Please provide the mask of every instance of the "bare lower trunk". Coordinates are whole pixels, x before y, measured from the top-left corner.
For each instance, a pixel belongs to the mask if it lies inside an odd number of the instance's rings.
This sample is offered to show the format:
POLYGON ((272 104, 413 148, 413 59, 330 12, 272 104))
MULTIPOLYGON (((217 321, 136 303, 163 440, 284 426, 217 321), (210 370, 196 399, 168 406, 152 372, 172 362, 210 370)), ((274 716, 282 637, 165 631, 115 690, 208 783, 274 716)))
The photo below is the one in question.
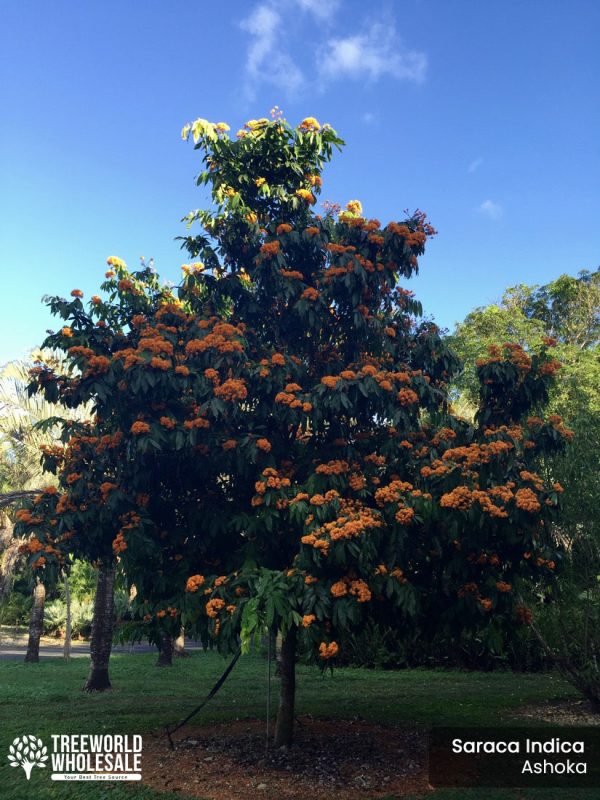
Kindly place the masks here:
POLYGON ((172 666, 173 642, 172 637, 167 634, 162 634, 160 643, 159 654, 156 666, 163 667, 168 667, 172 666))
POLYGON ((27 652, 25 655, 25 661, 34 663, 40 660, 40 641, 44 628, 44 607, 46 603, 46 588, 42 582, 38 580, 33 591, 33 606, 31 610, 31 616, 29 620, 29 640, 27 643, 27 652))
POLYGON ((39 652, 40 640, 43 630, 45 600, 46 592, 44 584, 40 581, 38 581, 33 591, 33 603, 30 620, 28 645, 25 657, 25 662, 39 662, 39 652))
POLYGON ((100 691, 111 688, 108 669, 111 650, 114 619, 114 591, 115 569, 114 562, 101 562, 98 571, 90 647, 91 661, 90 671, 83 691, 91 692, 100 691))
POLYGON ((297 627, 292 627, 282 638, 279 664, 280 686, 280 695, 274 742, 275 747, 290 747, 293 741, 295 694, 295 674, 297 627))
POLYGON ((181 627, 179 635, 173 642, 173 652, 174 656, 179 657, 189 657, 190 653, 185 650, 185 629, 181 627))
POLYGON ((65 636, 63 651, 63 656, 65 661, 70 661, 71 655, 71 641, 72 631, 71 608, 71 596, 70 591, 69 576, 65 573, 64 579, 65 597, 66 613, 65 636))

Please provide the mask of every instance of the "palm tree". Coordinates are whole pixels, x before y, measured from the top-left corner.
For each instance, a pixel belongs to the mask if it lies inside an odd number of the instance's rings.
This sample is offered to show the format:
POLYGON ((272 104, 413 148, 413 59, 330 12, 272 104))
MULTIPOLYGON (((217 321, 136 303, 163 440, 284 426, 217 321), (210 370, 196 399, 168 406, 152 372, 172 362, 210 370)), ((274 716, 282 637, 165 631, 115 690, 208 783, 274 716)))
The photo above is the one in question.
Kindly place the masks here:
MULTIPOLYGON (((13 361, 6 364, 0 373, 0 490, 5 493, 0 496, 0 504, 6 507, 40 488, 42 483, 46 485, 54 482, 54 476, 43 472, 40 457, 40 447, 45 444, 52 444, 57 436, 58 425, 40 428, 40 424, 57 416, 81 421, 91 416, 88 408, 71 410, 57 404, 48 403, 41 395, 28 393, 30 363, 22 361, 13 361)), ((34 598, 29 630, 29 639, 26 661, 39 661, 39 645, 43 624, 46 588, 40 579, 36 578, 33 594, 34 598)), ((0 590, 3 594, 10 591, 18 552, 18 541, 12 537, 12 524, 8 536, 8 519, 2 539, 2 556, 0 560, 0 590)), ((32 361, 41 362, 62 369, 64 364, 51 353, 40 352, 32 353, 32 361)))

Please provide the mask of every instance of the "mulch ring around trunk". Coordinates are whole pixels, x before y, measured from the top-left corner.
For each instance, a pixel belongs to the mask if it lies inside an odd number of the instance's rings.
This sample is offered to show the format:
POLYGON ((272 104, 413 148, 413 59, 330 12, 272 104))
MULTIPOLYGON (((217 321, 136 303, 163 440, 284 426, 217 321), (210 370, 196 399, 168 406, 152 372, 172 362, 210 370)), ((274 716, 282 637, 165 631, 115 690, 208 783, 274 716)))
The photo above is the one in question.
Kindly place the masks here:
POLYGON ((367 800, 425 793, 429 790, 426 761, 427 741, 425 732, 367 723, 361 720, 329 720, 301 717, 296 724, 294 746, 289 749, 265 749, 265 720, 246 720, 224 723, 202 728, 188 727, 182 729, 174 736, 175 750, 170 750, 167 738, 144 736, 142 781, 155 789, 181 793, 182 797, 198 797, 204 800, 251 800, 255 798, 285 798, 289 800, 328 800, 333 796, 338 800, 367 800))

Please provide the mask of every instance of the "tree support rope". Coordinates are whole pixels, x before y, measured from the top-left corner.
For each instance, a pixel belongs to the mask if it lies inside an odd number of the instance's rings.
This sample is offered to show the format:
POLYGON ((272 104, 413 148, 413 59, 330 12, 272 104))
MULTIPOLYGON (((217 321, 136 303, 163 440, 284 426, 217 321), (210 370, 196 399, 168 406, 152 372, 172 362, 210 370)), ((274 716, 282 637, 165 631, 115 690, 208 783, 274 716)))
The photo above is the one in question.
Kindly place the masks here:
POLYGON ((172 738, 173 734, 182 727, 200 711, 217 693, 224 683, 234 667, 242 653, 241 647, 238 650, 222 675, 201 703, 178 724, 172 723, 167 724, 164 729, 166 735, 169 741, 170 747, 173 751, 175 748, 172 738))

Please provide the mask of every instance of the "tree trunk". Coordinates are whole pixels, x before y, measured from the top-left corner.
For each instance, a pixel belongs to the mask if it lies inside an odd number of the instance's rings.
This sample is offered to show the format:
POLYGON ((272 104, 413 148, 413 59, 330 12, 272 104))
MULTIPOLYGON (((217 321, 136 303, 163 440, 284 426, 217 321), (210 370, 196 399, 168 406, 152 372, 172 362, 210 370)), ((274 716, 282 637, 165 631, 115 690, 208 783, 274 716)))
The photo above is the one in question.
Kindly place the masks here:
POLYGON ((177 657, 189 657, 190 653, 185 650, 185 630, 183 625, 180 630, 179 636, 174 640, 173 645, 173 654, 177 657))
POLYGON ((162 633, 159 648, 159 654, 156 666, 161 667, 168 667, 172 666, 173 642, 171 635, 162 633))
POLYGON ((100 691, 111 688, 108 669, 111 650, 114 619, 114 592, 115 566, 113 562, 101 562, 98 569, 97 584, 92 625, 92 631, 90 647, 91 661, 90 671, 83 691, 91 692, 100 691))
POLYGON ((28 645, 25 657, 25 662, 39 662, 39 652, 40 640, 43 630, 45 600, 46 592, 44 584, 38 580, 33 591, 33 603, 30 620, 28 645))
POLYGON ((68 575, 65 571, 64 579, 66 614, 65 637, 63 652, 64 661, 70 661, 71 655, 71 641, 72 631, 71 608, 71 597, 69 579, 68 575))
POLYGON ((290 628, 282 639, 279 664, 280 684, 280 695, 274 742, 275 747, 290 747, 293 740, 295 693, 295 674, 297 629, 295 626, 290 628))

